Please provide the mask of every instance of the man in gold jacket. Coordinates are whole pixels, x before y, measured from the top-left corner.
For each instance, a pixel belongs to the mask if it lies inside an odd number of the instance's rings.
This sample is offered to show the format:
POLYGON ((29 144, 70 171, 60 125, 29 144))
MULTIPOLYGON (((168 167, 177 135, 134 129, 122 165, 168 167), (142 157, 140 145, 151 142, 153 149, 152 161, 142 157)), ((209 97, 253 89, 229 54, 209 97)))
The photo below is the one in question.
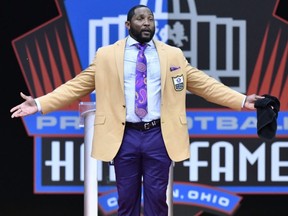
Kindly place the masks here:
POLYGON ((34 99, 21 93, 22 97, 25 101, 11 109, 12 117, 21 117, 35 113, 39 111, 44 114, 57 110, 89 94, 95 90, 96 94, 96 104, 93 145, 91 154, 95 159, 105 161, 114 161, 118 194, 118 216, 139 216, 141 211, 141 188, 143 179, 144 197, 144 215, 151 216, 168 216, 168 207, 166 203, 166 192, 169 176, 169 168, 172 161, 182 161, 190 157, 190 145, 186 115, 186 89, 210 102, 236 110, 247 109, 254 109, 254 102, 262 97, 254 94, 247 96, 233 90, 189 64, 179 48, 170 46, 154 39, 155 29, 154 15, 149 8, 143 5, 137 5, 129 10, 125 24, 129 32, 129 36, 111 45, 98 49, 94 59, 90 66, 73 78, 46 95, 34 99), (145 55, 147 59, 147 115, 140 119, 134 112, 134 97, 136 60, 138 51, 136 43, 147 44, 145 55))

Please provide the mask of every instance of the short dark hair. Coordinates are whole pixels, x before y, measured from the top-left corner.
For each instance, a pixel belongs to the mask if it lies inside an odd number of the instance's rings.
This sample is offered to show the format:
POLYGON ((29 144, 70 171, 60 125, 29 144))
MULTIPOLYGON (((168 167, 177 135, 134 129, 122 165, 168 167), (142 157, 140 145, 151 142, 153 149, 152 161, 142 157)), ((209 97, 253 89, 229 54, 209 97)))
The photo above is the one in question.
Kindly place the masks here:
POLYGON ((135 14, 135 9, 139 8, 144 7, 149 9, 149 7, 145 5, 137 5, 133 7, 128 11, 127 16, 127 21, 131 21, 132 18, 135 14))

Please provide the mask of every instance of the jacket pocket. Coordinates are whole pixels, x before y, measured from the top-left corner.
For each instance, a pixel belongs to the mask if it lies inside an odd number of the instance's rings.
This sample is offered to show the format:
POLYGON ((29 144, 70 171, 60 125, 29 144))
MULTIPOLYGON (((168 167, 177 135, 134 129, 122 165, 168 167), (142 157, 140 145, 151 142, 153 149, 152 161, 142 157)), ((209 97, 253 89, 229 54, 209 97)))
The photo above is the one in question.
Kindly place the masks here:
POLYGON ((104 116, 95 116, 95 120, 94 124, 97 125, 104 124, 106 120, 106 117, 104 116))

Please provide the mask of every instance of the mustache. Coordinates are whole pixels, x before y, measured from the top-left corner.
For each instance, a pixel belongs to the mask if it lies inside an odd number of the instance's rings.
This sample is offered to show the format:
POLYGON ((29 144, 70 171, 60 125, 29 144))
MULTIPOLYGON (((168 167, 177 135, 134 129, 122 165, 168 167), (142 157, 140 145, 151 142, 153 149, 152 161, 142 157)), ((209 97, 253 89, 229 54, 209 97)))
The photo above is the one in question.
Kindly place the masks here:
POLYGON ((152 30, 147 28, 145 29, 143 29, 139 32, 143 33, 141 32, 150 32, 151 34, 152 30))

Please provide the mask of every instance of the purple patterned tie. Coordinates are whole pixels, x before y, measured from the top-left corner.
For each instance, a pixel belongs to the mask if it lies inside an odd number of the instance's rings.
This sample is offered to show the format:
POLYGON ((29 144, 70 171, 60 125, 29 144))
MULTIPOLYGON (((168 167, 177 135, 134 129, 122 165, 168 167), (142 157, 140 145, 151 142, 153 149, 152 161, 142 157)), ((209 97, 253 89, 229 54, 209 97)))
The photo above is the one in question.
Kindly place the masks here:
POLYGON ((136 67, 135 91, 135 112, 137 116, 142 119, 147 113, 147 63, 146 58, 144 54, 144 52, 147 46, 147 44, 136 44, 136 45, 139 50, 137 58, 136 67))

